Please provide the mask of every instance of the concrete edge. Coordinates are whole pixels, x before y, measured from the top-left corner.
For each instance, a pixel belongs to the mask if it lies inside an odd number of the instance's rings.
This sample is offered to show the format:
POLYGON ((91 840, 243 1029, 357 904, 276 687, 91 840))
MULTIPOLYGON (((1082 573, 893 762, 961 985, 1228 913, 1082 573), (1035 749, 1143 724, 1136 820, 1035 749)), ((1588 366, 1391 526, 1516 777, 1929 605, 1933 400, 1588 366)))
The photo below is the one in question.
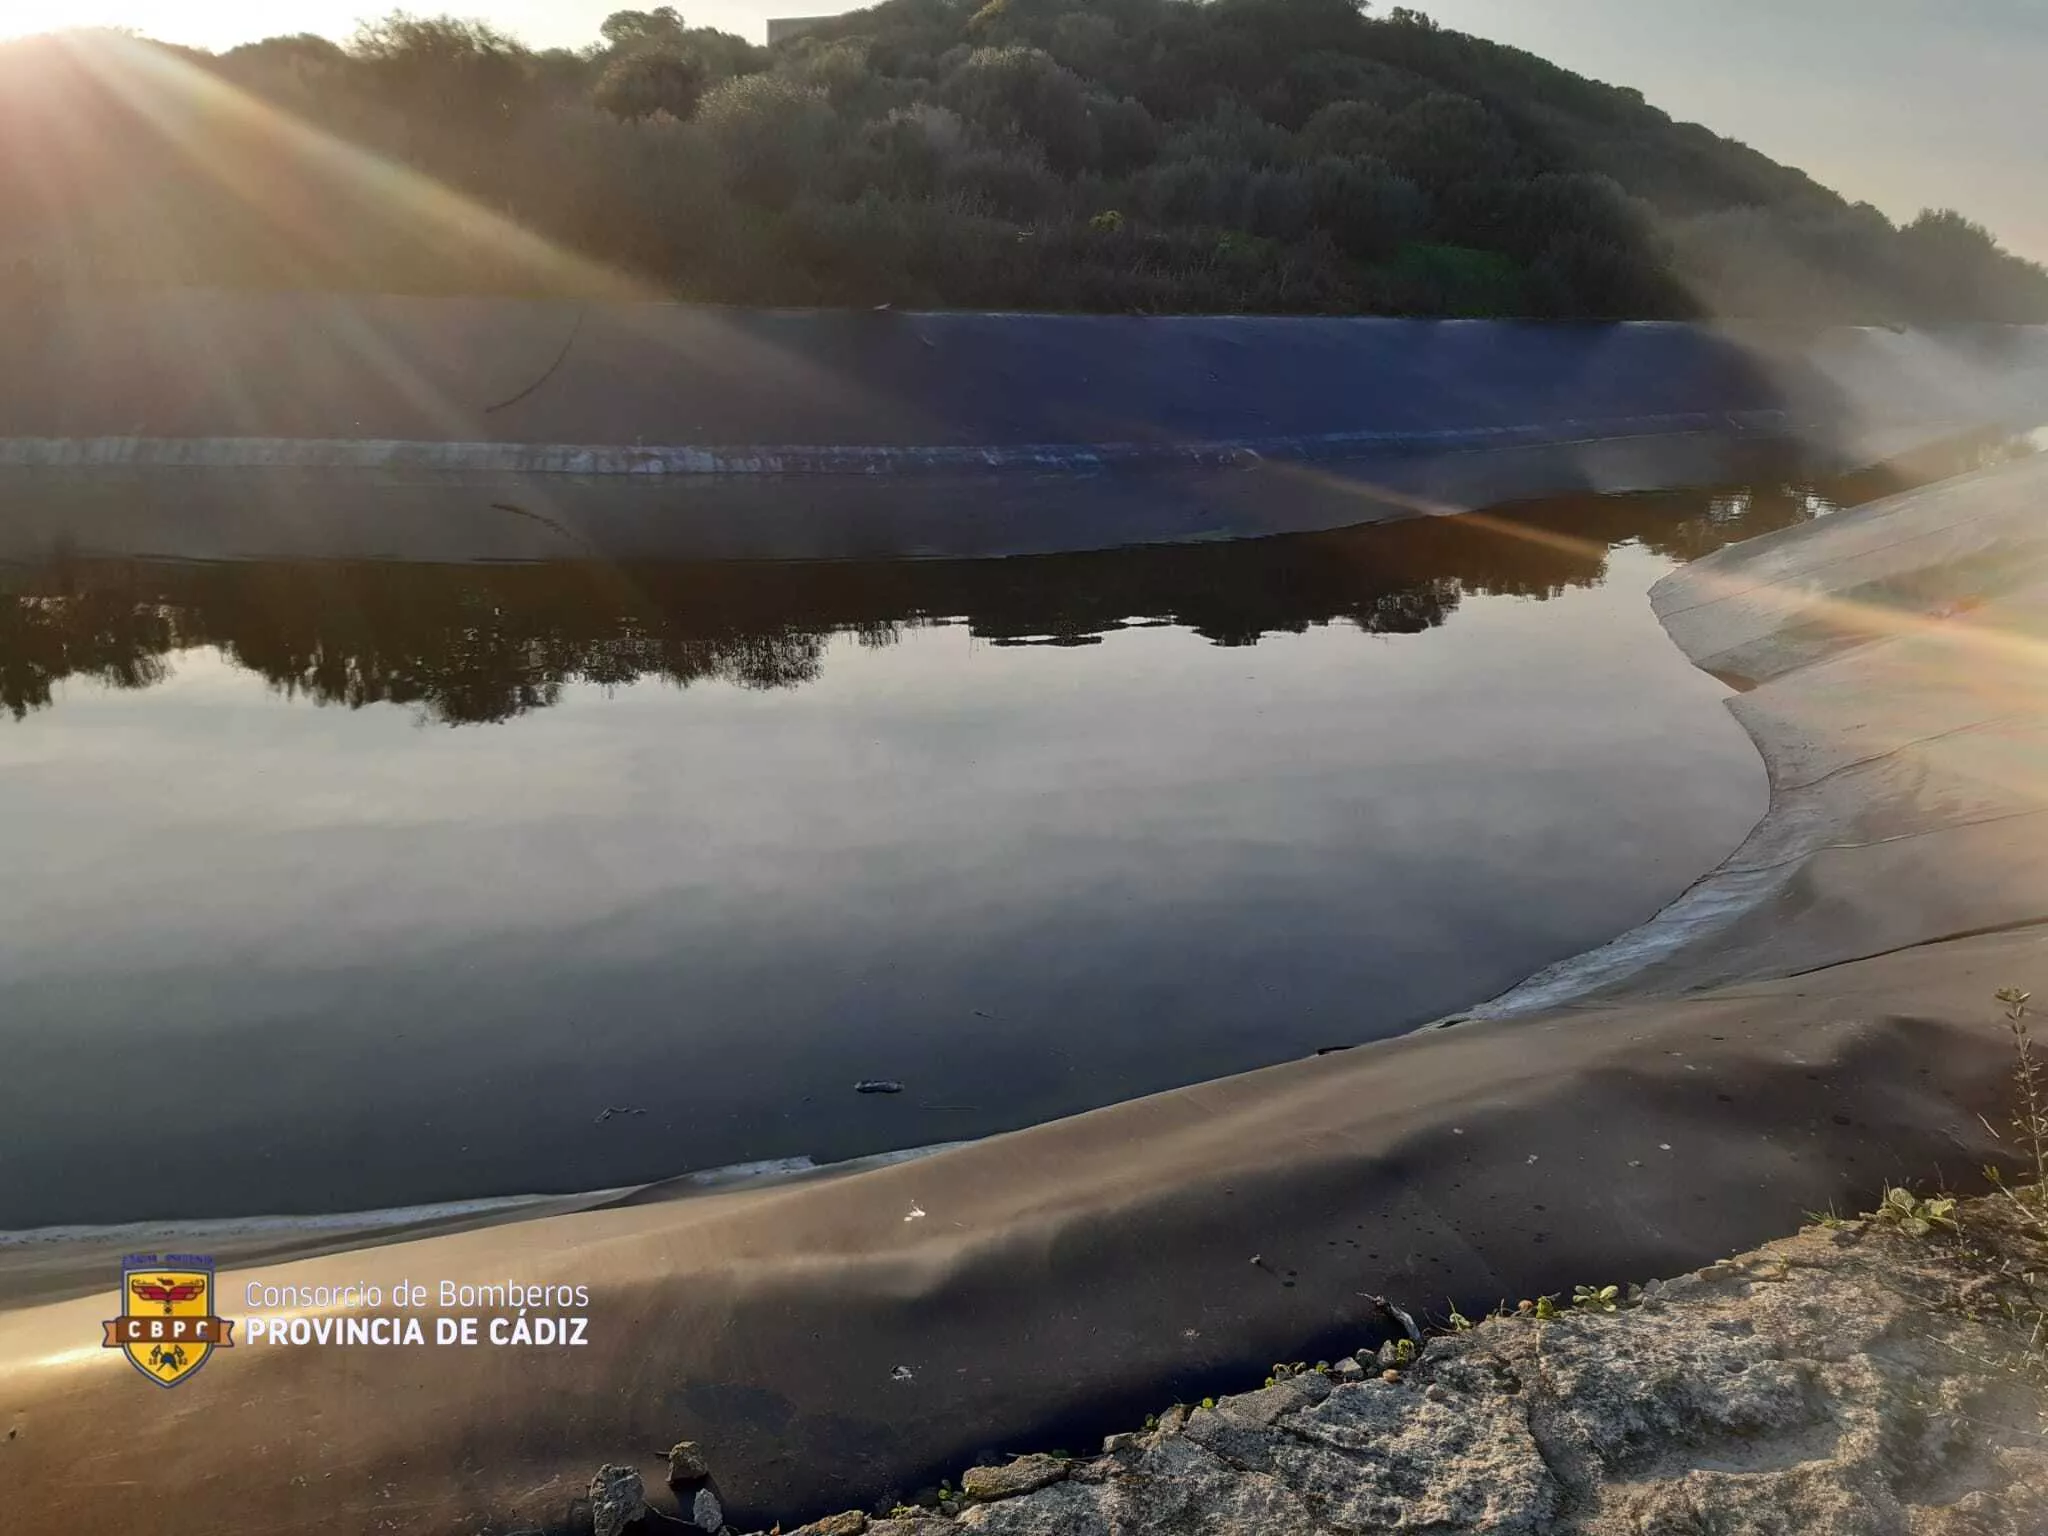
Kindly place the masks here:
MULTIPOLYGON (((901 475, 951 471, 1046 470, 1081 471, 1172 466, 1208 468, 1243 466, 1265 459, 1326 463, 1381 452, 1511 446, 1566 446, 1616 438, 1692 432, 1779 436, 1820 433, 1820 426, 1775 410, 1577 419, 1484 427, 1242 437, 1189 442, 1036 443, 1011 445, 633 445, 326 438, 242 437, 167 438, 136 436, 0 438, 0 468, 412 469, 503 474, 636 475, 901 475)), ((1938 434, 1944 427, 1914 423, 1919 430, 1938 434)))

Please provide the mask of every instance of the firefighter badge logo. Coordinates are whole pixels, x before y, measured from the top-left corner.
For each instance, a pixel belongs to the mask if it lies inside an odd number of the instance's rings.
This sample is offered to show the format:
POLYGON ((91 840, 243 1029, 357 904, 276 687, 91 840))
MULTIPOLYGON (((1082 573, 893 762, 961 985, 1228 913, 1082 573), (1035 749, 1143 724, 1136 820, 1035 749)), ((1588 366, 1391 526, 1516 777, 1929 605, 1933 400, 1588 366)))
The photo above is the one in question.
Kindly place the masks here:
POLYGON ((124 1259, 121 1277, 122 1315, 105 1322, 104 1348, 120 1348, 134 1367, 148 1379, 165 1388, 180 1385, 198 1372, 216 1348, 232 1347, 232 1321, 213 1315, 215 1268, 210 1256, 137 1254, 124 1259))

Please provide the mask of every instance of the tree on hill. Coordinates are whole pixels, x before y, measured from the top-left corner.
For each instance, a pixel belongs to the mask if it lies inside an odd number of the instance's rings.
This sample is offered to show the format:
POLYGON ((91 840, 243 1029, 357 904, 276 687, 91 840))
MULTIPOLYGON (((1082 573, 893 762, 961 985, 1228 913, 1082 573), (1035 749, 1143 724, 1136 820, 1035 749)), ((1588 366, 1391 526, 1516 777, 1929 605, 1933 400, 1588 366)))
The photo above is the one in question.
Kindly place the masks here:
POLYGON ((680 121, 692 116, 708 82, 708 71, 702 60, 679 47, 653 46, 636 49, 612 60, 597 81, 593 95, 596 105, 616 118, 638 121, 664 113, 680 121))
POLYGON ((650 46, 672 45, 680 42, 687 30, 682 17, 673 6, 661 6, 649 11, 623 10, 611 14, 600 25, 600 36, 614 52, 631 51, 650 46))
POLYGON ((534 76, 531 55, 513 39, 484 23, 445 16, 426 18, 397 11, 381 19, 360 24, 348 47, 365 84, 401 116, 417 121, 453 120, 474 123, 510 118, 531 103, 534 76))
MULTIPOLYGON (((1348 0, 885 0, 765 49, 687 20, 674 6, 612 12, 589 49, 536 54, 482 23, 400 13, 366 25, 346 48, 303 37, 268 39, 214 59, 166 49, 158 79, 201 70, 370 154, 398 160, 569 249, 683 297, 740 302, 1659 317, 1712 313, 1825 321, 2048 320, 2048 272, 2003 250, 1983 227, 1947 210, 1899 226, 1744 145, 1665 115, 1632 90, 1585 79, 1531 54, 1442 28, 1411 7, 1379 13, 1348 0)), ((251 272, 336 271, 317 256, 354 238, 298 208, 288 225, 233 189, 292 179, 267 161, 261 176, 225 176, 240 152, 198 93, 139 122, 108 83, 153 44, 75 40, 60 71, 47 42, 0 46, 0 183, 48 212, 0 234, 0 255, 62 269, 234 282, 251 272), (51 121, 81 176, 58 188, 33 157, 51 121), (137 240, 150 219, 176 223, 179 239, 137 240)), ((426 242, 381 279, 400 286, 460 290, 501 280, 475 260, 426 242)))

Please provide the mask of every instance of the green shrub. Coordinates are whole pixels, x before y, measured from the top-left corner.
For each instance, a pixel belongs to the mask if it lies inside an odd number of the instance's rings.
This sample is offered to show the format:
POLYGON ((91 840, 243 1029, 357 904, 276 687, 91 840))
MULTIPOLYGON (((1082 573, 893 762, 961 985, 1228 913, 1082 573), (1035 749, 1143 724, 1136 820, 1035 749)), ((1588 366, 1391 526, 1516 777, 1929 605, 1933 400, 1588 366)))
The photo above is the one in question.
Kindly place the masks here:
POLYGON ((1068 176, 1094 162, 1097 138, 1080 78, 1036 47, 979 48, 950 73, 944 85, 945 100, 966 120, 997 140, 1021 141, 1039 147, 1051 168, 1068 176))
POLYGON ((716 160, 727 186, 737 197, 767 207, 782 206, 823 170, 838 123, 823 92, 776 75, 758 74, 728 79, 707 92, 697 109, 693 123, 716 160))
POLYGON ((627 53, 609 63, 599 80, 593 97, 597 106, 614 116, 625 120, 639 120, 665 114, 682 121, 692 116, 708 82, 708 71, 701 60, 676 48, 662 47, 627 53))

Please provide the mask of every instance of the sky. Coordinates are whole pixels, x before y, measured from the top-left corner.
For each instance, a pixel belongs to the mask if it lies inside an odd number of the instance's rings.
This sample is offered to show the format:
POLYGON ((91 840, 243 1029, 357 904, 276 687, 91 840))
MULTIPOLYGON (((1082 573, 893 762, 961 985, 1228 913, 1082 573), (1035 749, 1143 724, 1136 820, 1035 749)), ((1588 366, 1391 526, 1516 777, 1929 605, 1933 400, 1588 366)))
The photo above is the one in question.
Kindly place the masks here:
MULTIPOLYGON (((1675 117, 1703 122, 1902 220, 1926 206, 1952 206, 1990 226, 2011 248, 2048 261, 2048 196, 2042 186, 2048 148, 2048 0, 1542 0, 1418 0, 1442 24, 1528 49, 1583 74, 1636 88, 1675 117)), ((66 25, 119 24, 167 40, 220 49, 265 35, 306 30, 345 39, 359 18, 394 8, 383 0, 0 0, 0 35, 66 25)), ((620 0, 413 0, 408 9, 479 16, 537 46, 586 44, 620 0)), ((681 0, 685 19, 763 39, 766 17, 843 10, 837 0, 681 0)))

